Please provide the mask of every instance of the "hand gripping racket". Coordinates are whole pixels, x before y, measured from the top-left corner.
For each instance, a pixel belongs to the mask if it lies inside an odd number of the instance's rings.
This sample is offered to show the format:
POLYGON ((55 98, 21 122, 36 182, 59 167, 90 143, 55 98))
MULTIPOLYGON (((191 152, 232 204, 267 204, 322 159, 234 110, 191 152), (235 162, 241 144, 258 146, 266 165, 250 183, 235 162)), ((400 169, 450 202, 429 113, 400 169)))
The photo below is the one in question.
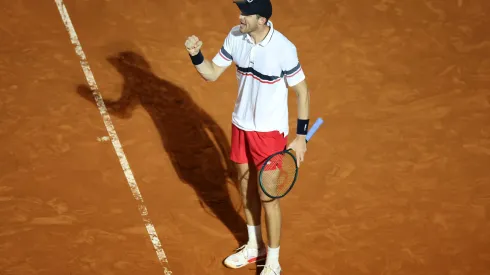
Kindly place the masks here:
MULTIPOLYGON (((263 192, 269 197, 275 199, 284 197, 292 188, 297 180, 299 167, 297 165, 297 159, 291 152, 292 149, 288 149, 273 154, 266 159, 259 172, 259 185, 263 192)), ((323 123, 323 119, 318 118, 309 131, 306 136, 306 141, 307 143, 323 123)))

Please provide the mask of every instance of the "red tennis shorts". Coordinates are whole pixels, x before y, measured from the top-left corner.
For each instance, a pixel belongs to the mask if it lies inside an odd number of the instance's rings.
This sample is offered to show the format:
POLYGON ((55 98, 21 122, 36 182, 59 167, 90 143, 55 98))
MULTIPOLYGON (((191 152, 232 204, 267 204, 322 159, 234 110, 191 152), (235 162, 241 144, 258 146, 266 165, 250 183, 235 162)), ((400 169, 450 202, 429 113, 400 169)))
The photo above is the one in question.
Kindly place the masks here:
POLYGON ((259 170, 265 160, 271 155, 275 153, 286 149, 287 143, 287 137, 283 136, 279 131, 263 132, 249 131, 245 131, 238 128, 232 123, 231 148, 230 159, 237 163, 254 163, 259 170))

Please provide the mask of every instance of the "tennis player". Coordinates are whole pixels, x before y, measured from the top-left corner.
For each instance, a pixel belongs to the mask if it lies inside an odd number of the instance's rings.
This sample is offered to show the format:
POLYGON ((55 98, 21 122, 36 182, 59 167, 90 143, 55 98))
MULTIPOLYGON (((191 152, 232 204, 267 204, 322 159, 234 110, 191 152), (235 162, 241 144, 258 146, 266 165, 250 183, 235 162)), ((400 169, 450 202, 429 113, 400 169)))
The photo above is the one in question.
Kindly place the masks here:
POLYGON ((278 275, 282 272, 279 260, 281 225, 281 212, 279 200, 272 200, 265 195, 258 186, 256 177, 249 179, 249 169, 259 169, 269 155, 287 148, 293 149, 297 157, 298 165, 303 161, 306 150, 306 137, 309 121, 309 93, 302 68, 299 61, 295 45, 276 29, 269 19, 272 15, 272 5, 270 0, 244 0, 235 2, 240 10, 239 25, 233 27, 227 35, 221 48, 211 61, 205 58, 201 50, 203 43, 195 34, 185 41, 185 46, 198 73, 207 81, 216 81, 225 70, 234 62, 236 66, 236 74, 238 82, 238 93, 232 117, 231 148, 230 158, 237 166, 240 178, 240 185, 248 231, 248 242, 223 261, 228 268, 240 268, 248 264, 265 260, 265 264, 261 275, 278 275), (287 138, 289 133, 288 110, 288 90, 290 86, 297 94, 298 113, 296 135, 293 141, 287 147, 287 138), (264 209, 268 240, 267 248, 263 241, 261 231, 261 205, 264 209))

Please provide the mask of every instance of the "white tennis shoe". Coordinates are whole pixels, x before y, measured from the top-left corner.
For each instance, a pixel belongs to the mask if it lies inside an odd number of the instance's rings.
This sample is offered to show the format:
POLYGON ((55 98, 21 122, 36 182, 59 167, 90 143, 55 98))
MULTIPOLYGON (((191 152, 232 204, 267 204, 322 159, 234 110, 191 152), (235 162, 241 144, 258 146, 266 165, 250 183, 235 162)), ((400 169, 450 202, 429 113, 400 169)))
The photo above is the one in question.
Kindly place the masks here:
MULTIPOLYGON (((224 261, 224 265, 230 268, 237 269, 245 266, 249 264, 262 261, 266 259, 267 251, 265 247, 261 247, 260 249, 254 248, 249 248, 247 244, 237 249, 235 253, 227 257, 224 261)), ((275 273, 271 273, 271 275, 273 274, 275 273)))

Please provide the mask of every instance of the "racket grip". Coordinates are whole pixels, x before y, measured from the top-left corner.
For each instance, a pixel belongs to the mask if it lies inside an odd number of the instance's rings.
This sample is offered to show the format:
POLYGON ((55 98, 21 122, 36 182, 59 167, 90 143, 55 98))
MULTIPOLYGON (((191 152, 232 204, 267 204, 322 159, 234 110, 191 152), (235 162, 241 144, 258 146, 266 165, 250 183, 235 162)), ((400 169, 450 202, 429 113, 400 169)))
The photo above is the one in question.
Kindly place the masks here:
POLYGON ((315 122, 311 128, 308 132, 306 137, 306 141, 308 142, 318 129, 323 123, 323 122, 322 118, 318 118, 315 122))

